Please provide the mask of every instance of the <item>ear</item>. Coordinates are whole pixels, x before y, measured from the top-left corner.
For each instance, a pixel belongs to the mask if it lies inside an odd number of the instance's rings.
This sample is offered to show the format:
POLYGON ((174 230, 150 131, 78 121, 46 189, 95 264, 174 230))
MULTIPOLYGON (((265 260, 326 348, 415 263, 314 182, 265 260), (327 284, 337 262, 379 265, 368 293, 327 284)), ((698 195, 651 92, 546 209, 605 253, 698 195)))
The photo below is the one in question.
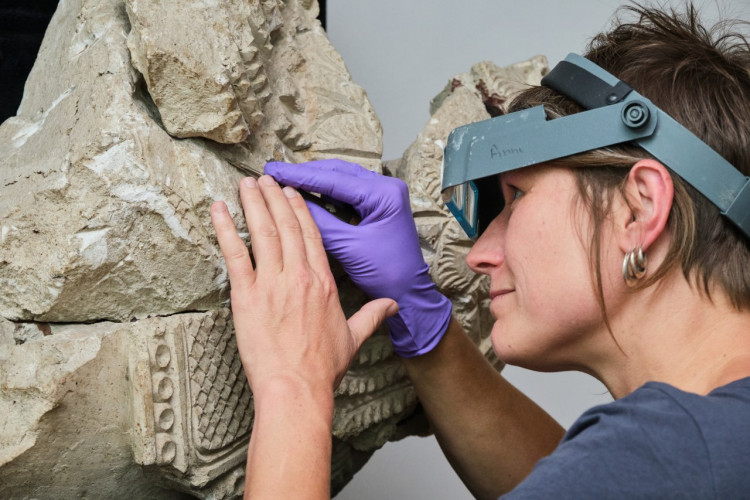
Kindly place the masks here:
POLYGON ((625 182, 624 193, 629 211, 624 217, 620 218, 622 231, 620 241, 621 251, 627 252, 640 246, 646 251, 662 234, 666 234, 665 229, 672 206, 674 195, 674 188, 671 175, 665 166, 656 160, 646 159, 638 162, 632 167, 625 182))

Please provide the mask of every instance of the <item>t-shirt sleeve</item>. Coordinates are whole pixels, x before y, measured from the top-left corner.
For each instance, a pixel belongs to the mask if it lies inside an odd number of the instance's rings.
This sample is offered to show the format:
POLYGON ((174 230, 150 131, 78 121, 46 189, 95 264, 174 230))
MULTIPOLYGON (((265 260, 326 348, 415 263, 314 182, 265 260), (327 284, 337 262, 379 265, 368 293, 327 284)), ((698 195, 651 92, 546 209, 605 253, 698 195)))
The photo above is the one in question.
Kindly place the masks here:
POLYGON ((693 419, 678 403, 657 389, 642 389, 637 393, 610 404, 596 407, 585 413, 570 429, 559 446, 551 455, 540 461, 527 478, 515 490, 501 498, 515 499, 538 498, 574 498, 578 499, 637 498, 704 498, 714 497, 710 461, 703 436, 693 419))

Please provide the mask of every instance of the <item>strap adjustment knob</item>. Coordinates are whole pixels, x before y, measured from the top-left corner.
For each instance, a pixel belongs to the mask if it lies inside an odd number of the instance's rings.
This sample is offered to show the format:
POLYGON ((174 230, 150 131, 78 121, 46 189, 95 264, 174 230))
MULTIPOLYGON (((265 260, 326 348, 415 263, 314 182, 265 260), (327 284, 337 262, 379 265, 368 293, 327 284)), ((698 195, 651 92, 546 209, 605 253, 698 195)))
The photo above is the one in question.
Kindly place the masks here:
POLYGON ((648 107, 643 103, 639 101, 632 101, 625 106, 622 111, 622 121, 629 127, 635 129, 642 127, 647 123, 650 117, 650 113, 648 107))

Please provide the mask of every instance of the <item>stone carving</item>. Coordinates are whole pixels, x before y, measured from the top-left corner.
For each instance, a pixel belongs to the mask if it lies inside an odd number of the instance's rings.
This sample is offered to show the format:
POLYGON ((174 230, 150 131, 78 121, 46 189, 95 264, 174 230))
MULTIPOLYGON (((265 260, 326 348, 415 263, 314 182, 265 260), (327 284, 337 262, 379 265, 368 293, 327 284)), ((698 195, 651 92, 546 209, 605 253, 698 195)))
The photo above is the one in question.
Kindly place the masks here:
MULTIPOLYGON (((140 464, 161 466, 159 473, 189 488, 199 489, 243 461, 252 425, 252 399, 236 349, 230 311, 223 309, 201 314, 177 314, 178 322, 156 324, 138 338, 138 347, 130 352, 129 378, 133 383, 134 428, 147 430, 138 434, 139 444, 135 449, 135 461, 140 464)), ((236 470, 229 479, 240 479, 244 477, 241 470, 236 470)), ((241 482, 231 485, 233 491, 241 488, 241 482)))
POLYGON ((118 320, 220 307, 226 286, 223 265, 206 222, 211 201, 229 199, 231 212, 239 213, 235 188, 241 174, 259 174, 267 160, 302 161, 334 155, 346 157, 379 170, 380 126, 362 89, 355 85, 315 19, 317 4, 229 1, 200 2, 203 16, 195 14, 196 2, 162 2, 73 0, 60 6, 26 87, 19 114, 3 123, 0 185, 5 187, 0 204, 1 278, 9 290, 0 299, 0 315, 13 320, 73 321, 118 320), (249 113, 244 142, 227 147, 201 139, 174 140, 161 125, 184 115, 202 130, 179 128, 179 137, 206 136, 228 143, 237 128, 218 126, 208 131, 205 123, 227 123, 244 104, 213 99, 204 92, 201 102, 180 100, 199 86, 217 92, 208 82, 225 81, 241 69, 195 60, 197 55, 242 63, 240 55, 256 51, 251 67, 264 66, 263 94, 254 112, 264 114, 260 122, 249 113), (244 40, 222 36, 226 20, 246 25, 244 40), (193 45, 212 47, 210 55, 196 49, 193 45), (131 66, 131 60, 146 72, 144 78, 131 66), (188 27, 183 13, 192 13, 193 24, 188 27), (172 37, 166 42, 154 33, 169 33, 172 37), (26 249, 31 247, 45 250, 31 254, 26 249), (172 88, 172 98, 162 96, 172 88))
MULTIPOLYGON (((266 160, 302 161, 336 156, 380 170, 380 125, 362 89, 353 83, 315 18, 318 7, 313 0, 208 1, 70 0, 60 4, 44 40, 17 116, 0 125, 0 344, 0 498, 182 498, 184 493, 201 498, 230 498, 243 492, 245 448, 252 428, 253 402, 237 355, 228 303, 226 272, 209 221, 208 208, 214 199, 226 199, 232 214, 240 214, 236 183, 243 175, 259 175, 266 160)), ((412 186, 416 216, 426 254, 438 283, 454 300, 459 317, 487 352, 487 343, 476 334, 487 319, 476 307, 482 284, 468 277, 465 269, 452 273, 467 245, 433 195, 439 156, 431 147, 453 126, 475 118, 505 80, 488 69, 482 76, 487 88, 478 91, 475 74, 456 78, 463 83, 439 99, 442 105, 397 170, 412 186)), ((381 444, 409 431, 403 421, 414 412, 417 400, 384 330, 367 341, 337 391, 333 435, 332 489, 337 492, 381 444)), ((352 313, 367 299, 334 267, 344 310, 352 313)))

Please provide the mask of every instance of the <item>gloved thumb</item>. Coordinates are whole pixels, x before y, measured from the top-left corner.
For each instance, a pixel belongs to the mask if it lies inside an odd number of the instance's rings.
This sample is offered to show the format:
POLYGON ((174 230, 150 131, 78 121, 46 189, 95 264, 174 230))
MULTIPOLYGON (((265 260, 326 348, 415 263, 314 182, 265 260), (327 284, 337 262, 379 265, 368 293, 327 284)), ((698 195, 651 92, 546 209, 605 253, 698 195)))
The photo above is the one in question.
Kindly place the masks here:
POLYGON ((385 319, 394 315, 398 312, 398 305, 394 300, 386 298, 382 298, 373 300, 367 303, 348 320, 348 324, 353 337, 356 343, 357 350, 366 339, 370 337, 378 327, 385 319))
POLYGON ((319 229, 326 250, 337 258, 341 258, 341 250, 346 248, 350 245, 352 240, 356 239, 355 233, 357 227, 341 220, 323 208, 312 202, 307 201, 307 205, 311 215, 319 229))
POLYGON ((341 220, 324 208, 311 201, 306 202, 309 211, 313 219, 321 232, 324 236, 326 232, 334 230, 340 230, 342 225, 349 226, 351 225, 341 220))

